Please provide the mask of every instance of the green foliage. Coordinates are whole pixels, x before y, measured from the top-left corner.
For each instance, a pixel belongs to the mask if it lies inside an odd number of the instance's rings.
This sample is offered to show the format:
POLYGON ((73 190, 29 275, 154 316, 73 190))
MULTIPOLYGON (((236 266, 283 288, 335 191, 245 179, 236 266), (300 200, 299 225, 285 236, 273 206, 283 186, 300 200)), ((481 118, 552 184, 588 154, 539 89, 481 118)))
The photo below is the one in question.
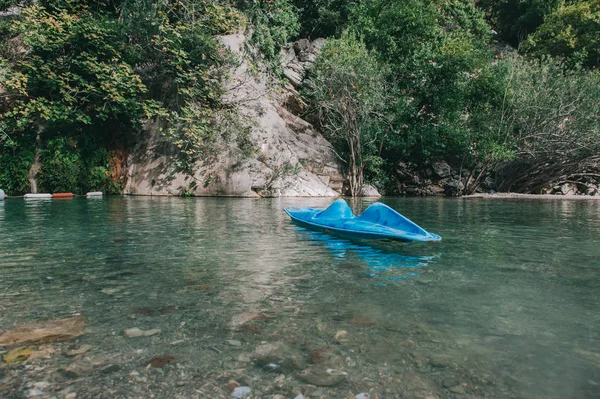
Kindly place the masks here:
POLYGON ((76 148, 75 143, 65 138, 60 138, 48 141, 45 147, 40 153, 40 160, 43 166, 38 175, 38 181, 41 191, 48 192, 74 192, 79 193, 82 191, 80 187, 80 178, 82 171, 82 161, 79 153, 76 148))
POLYGON ((515 142, 515 152, 514 161, 504 168, 510 172, 504 174, 498 185, 499 190, 523 192, 538 192, 541 187, 554 182, 576 177, 587 173, 598 174, 597 156, 600 152, 600 93, 600 72, 580 69, 570 69, 554 60, 530 61, 517 57, 503 61, 510 77, 507 87, 507 99, 502 118, 497 125, 515 142))
MULTIPOLYGON (((5 58, 0 59, 0 75, 7 94, 0 105, 0 133, 4 139, 1 145, 8 149, 8 143, 16 143, 43 127, 42 146, 52 146, 51 157, 46 149, 44 158, 57 169, 55 173, 46 168, 41 177, 48 188, 63 188, 60 184, 77 189, 108 184, 104 178, 112 172, 106 161, 84 165, 91 153, 82 153, 66 145, 56 146, 61 138, 73 143, 90 143, 89 149, 125 148, 134 141, 136 132, 148 118, 159 117, 167 127, 165 137, 180 150, 179 157, 187 170, 221 139, 233 135, 216 128, 218 119, 231 120, 232 113, 221 104, 221 72, 231 61, 226 50, 216 40, 215 35, 232 33, 239 27, 243 17, 232 3, 213 0, 192 0, 158 3, 147 0, 45 0, 25 8, 6 36, 18 36, 18 47, 24 48, 26 52, 4 49, 5 58), (78 167, 90 176, 90 181, 72 180, 78 167)), ((240 137, 247 133, 240 127, 240 137)))
POLYGON ((301 27, 300 36, 313 38, 337 36, 341 34, 348 26, 354 9, 361 0, 294 0, 294 6, 298 7, 301 27))
POLYGON ((61 136, 47 140, 39 151, 41 169, 38 173, 38 179, 39 189, 46 192, 70 192, 82 194, 88 191, 95 191, 120 192, 120 187, 114 185, 119 182, 112 182, 110 176, 111 168, 108 151, 95 143, 77 142, 72 138, 61 136))
POLYGON ((305 93, 311 104, 310 112, 314 114, 319 125, 345 163, 349 174, 351 195, 358 195, 363 184, 366 161, 376 155, 388 128, 385 110, 391 98, 385 82, 384 69, 380 67, 375 56, 368 51, 363 42, 353 34, 343 34, 341 38, 329 40, 316 63, 306 93, 305 93))
POLYGON ((0 171, 0 187, 8 193, 24 193, 28 192, 30 184, 28 178, 28 172, 32 165, 34 160, 34 151, 33 140, 23 140, 19 143, 14 142, 8 143, 0 141, 0 165, 3 165, 0 171))
POLYGON ((543 161, 561 162, 576 160, 600 153, 600 84, 600 72, 567 69, 565 65, 553 60, 535 61, 528 61, 521 58, 512 58, 505 61, 512 77, 508 87, 512 109, 505 119, 518 145, 518 156, 539 159, 543 161))
POLYGON ((284 45, 296 36, 299 32, 300 26, 296 7, 288 0, 249 0, 240 4, 245 13, 249 16, 249 18, 254 30, 252 35, 251 42, 261 53, 264 58, 275 70, 279 70, 279 54, 284 45))
POLYGON ((591 68, 600 68, 600 3, 596 1, 583 1, 570 5, 561 7, 547 16, 543 23, 534 34, 530 35, 521 48, 526 52, 541 58, 547 55, 567 59, 570 65, 581 65, 591 68))
POLYGON ((493 23, 501 33, 503 38, 514 46, 518 46, 528 35, 532 33, 543 23, 545 16, 551 13, 559 7, 564 1, 562 0, 482 0, 481 5, 488 13, 493 23))
POLYGON ((6 10, 10 8, 11 7, 18 5, 20 2, 19 0, 0 0, 0 10, 6 10))
POLYGON ((85 9, 75 15, 62 10, 54 14, 40 6, 34 5, 23 10, 23 19, 17 22, 15 28, 28 52, 13 65, 6 84, 14 97, 12 109, 3 116, 7 119, 18 119, 18 128, 24 129, 35 124, 47 124, 53 126, 69 125, 75 128, 104 122, 111 119, 124 118, 135 121, 145 115, 148 109, 145 103, 137 100, 146 90, 140 78, 119 54, 113 21, 98 19, 85 9))
POLYGON ((490 73, 491 56, 486 46, 489 28, 485 22, 483 13, 467 0, 459 0, 430 2, 418 0, 400 2, 363 2, 355 28, 365 35, 365 41, 372 48, 376 49, 382 62, 387 63, 392 72, 399 100, 394 105, 395 133, 388 136, 382 154, 389 165, 406 158, 421 163, 458 157, 457 162, 462 162, 465 154, 471 154, 472 141, 478 139, 472 136, 473 113, 480 113, 482 109, 493 109, 493 104, 497 102, 498 90, 490 73), (400 25, 393 21, 404 21, 400 25))

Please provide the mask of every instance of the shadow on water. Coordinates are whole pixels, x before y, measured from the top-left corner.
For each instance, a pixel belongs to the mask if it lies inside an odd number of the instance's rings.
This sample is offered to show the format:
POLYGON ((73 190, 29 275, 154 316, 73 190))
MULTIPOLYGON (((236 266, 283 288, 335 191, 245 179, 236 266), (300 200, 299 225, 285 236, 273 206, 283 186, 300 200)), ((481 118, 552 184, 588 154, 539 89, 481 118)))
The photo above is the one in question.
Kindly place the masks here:
POLYGON ((410 244, 381 240, 350 240, 311 230, 299 226, 295 229, 301 236, 301 241, 308 241, 313 245, 325 247, 327 252, 331 254, 334 264, 351 259, 356 259, 365 264, 365 273, 371 277, 385 281, 397 281, 419 276, 419 269, 436 263, 442 254, 428 255, 406 255, 401 252, 410 244))

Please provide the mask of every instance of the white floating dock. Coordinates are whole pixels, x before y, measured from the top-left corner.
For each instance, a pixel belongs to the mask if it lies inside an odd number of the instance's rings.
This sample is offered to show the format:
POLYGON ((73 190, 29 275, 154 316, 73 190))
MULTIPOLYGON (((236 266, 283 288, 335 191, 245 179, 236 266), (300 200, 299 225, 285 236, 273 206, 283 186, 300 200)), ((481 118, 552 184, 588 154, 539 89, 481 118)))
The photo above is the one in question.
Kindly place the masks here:
POLYGON ((53 195, 44 193, 42 194, 25 194, 23 198, 26 199, 51 199, 53 195))
POLYGON ((102 197, 103 195, 103 193, 101 192, 88 192, 86 195, 86 197, 102 197))

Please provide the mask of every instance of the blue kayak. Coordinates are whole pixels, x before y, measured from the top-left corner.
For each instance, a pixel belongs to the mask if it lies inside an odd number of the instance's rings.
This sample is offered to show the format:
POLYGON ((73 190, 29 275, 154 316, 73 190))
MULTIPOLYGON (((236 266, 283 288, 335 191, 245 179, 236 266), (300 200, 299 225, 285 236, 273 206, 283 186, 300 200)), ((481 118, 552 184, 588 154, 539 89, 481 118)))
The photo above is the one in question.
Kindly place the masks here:
POLYGON ((360 216, 355 216, 344 199, 338 199, 325 210, 310 208, 286 208, 285 211, 294 222, 305 227, 350 238, 361 239, 387 239, 405 241, 441 241, 441 237, 425 230, 393 209, 382 203, 377 202, 368 207, 360 216))

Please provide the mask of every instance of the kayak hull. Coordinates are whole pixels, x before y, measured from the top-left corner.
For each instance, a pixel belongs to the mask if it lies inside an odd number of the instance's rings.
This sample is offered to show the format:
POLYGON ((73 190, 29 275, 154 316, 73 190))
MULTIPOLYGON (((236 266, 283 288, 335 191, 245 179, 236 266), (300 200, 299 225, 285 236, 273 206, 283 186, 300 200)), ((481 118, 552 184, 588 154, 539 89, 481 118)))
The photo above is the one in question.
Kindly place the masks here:
POLYGON ((406 242, 416 241, 420 242, 437 241, 441 240, 440 236, 426 231, 394 210, 383 204, 377 203, 372 205, 359 216, 354 216, 345 201, 340 199, 335 202, 325 210, 309 208, 288 208, 284 210, 295 223, 307 228, 351 239, 380 240, 392 240, 406 242))

